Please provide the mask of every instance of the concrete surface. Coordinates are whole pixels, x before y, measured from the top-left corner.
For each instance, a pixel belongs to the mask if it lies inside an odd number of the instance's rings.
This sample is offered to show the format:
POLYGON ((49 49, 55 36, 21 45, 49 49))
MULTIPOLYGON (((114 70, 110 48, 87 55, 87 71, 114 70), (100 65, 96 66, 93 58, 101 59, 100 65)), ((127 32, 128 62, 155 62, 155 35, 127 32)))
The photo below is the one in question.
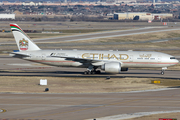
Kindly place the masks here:
POLYGON ((4 94, 4 93, 0 94, 0 104, 1 108, 8 111, 0 114, 0 119, 10 119, 14 118, 19 119, 50 119, 73 120, 80 120, 93 118, 97 118, 121 114, 125 114, 139 112, 163 111, 180 110, 180 103, 179 98, 180 100, 179 88, 177 89, 168 90, 160 91, 138 92, 115 93, 93 94, 12 94, 8 93, 4 94))

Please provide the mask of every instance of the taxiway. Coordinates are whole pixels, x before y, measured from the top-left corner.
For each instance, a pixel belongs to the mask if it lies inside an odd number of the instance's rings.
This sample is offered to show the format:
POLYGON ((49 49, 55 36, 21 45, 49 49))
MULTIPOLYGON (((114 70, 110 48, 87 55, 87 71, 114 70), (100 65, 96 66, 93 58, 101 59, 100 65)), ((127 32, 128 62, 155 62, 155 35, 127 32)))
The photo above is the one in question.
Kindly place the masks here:
POLYGON ((17 94, 3 94, 5 93, 0 94, 0 104, 1 108, 8 111, 0 114, 0 118, 3 119, 14 119, 12 118, 21 119, 50 119, 73 120, 94 119, 96 118, 109 116, 128 113, 144 112, 161 111, 165 111, 180 110, 180 103, 179 99, 180 99, 179 89, 171 89, 167 90, 138 92, 112 93, 108 93, 86 94, 17 94))

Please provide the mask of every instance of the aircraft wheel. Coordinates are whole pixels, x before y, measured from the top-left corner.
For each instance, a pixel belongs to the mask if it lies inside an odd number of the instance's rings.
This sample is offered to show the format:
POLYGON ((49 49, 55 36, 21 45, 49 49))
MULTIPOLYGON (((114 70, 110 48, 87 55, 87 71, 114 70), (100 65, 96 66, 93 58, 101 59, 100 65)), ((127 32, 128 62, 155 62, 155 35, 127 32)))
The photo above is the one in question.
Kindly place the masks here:
POLYGON ((100 74, 101 72, 102 71, 98 70, 97 69, 96 74, 100 74))
POLYGON ((84 71, 85 76, 87 73, 87 71, 84 71))
POLYGON ((164 71, 161 71, 161 75, 164 75, 164 71))
POLYGON ((88 71, 88 74, 91 74, 91 71, 88 71))
POLYGON ((91 74, 95 74, 95 71, 91 71, 91 74))

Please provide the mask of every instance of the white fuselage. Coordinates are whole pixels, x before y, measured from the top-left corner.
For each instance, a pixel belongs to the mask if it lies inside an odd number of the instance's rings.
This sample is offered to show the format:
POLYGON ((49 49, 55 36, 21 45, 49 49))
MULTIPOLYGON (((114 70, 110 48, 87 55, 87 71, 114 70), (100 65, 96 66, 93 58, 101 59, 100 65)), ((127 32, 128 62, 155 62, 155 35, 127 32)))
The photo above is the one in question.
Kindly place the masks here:
POLYGON ((104 64, 106 63, 113 62, 119 62, 123 68, 135 67, 139 67, 143 68, 147 67, 149 68, 154 67, 158 67, 158 68, 171 66, 177 64, 178 64, 179 61, 174 58, 173 56, 166 54, 158 52, 142 51, 101 51, 83 50, 39 50, 35 51, 24 51, 18 52, 24 54, 31 56, 29 57, 23 57, 22 59, 45 64, 55 66, 75 67, 88 67, 91 63, 91 65, 99 67, 104 64), (92 60, 92 62, 86 61, 87 60, 85 59, 92 60))

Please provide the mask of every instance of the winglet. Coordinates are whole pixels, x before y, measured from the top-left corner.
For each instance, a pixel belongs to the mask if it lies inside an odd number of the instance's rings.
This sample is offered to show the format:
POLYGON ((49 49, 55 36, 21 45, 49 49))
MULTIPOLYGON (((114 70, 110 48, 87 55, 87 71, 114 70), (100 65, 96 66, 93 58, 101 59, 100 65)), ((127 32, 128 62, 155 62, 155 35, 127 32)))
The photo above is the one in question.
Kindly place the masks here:
POLYGON ((15 39, 16 43, 18 47, 19 51, 30 51, 37 50, 41 50, 29 37, 17 24, 13 23, 11 24, 10 25, 11 29, 15 39))

